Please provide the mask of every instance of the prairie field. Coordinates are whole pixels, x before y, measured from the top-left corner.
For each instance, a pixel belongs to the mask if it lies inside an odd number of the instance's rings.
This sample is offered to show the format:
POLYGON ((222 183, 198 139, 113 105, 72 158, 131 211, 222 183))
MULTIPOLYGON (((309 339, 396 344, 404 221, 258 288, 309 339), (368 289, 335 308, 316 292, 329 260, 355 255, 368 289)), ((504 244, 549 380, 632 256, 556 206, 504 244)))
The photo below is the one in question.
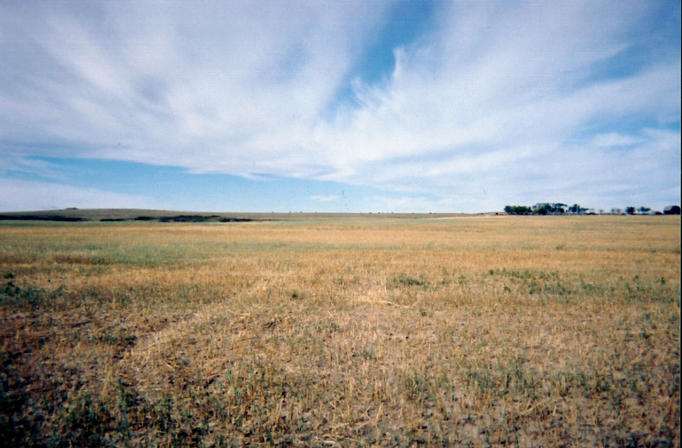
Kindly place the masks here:
POLYGON ((659 216, 496 217, 481 216, 429 219, 355 217, 320 219, 309 216, 302 220, 187 224, 135 223, 0 223, 0 446, 300 446, 323 447, 378 446, 582 446, 680 447, 680 217, 659 216))

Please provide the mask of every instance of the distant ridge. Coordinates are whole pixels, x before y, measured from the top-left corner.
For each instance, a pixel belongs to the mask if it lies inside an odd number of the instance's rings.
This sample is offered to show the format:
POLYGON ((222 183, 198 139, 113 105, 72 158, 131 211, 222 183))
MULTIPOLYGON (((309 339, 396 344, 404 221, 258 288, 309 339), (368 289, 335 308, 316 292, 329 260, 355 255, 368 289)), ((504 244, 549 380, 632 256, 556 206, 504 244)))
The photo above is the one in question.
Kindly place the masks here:
POLYGON ((184 223, 201 222, 238 222, 261 221, 281 221, 319 219, 363 218, 399 218, 408 219, 431 218, 444 218, 487 215, 494 215, 497 213, 464 214, 460 213, 348 213, 284 212, 271 213, 263 212, 256 213, 232 212, 196 212, 141 209, 89 209, 67 208, 56 210, 22 211, 12 212, 0 212, 0 221, 43 221, 66 222, 174 222, 184 223))

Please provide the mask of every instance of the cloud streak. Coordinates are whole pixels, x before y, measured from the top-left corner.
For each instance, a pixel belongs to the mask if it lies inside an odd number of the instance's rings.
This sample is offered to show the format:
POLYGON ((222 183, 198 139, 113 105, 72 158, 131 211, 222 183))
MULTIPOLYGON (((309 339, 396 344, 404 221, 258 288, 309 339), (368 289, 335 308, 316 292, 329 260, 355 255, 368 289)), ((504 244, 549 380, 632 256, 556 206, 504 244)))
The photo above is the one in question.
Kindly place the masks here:
POLYGON ((429 27, 408 44, 391 47, 394 62, 379 79, 367 80, 361 65, 394 4, 390 2, 321 2, 273 1, 264 6, 248 2, 170 2, 6 3, 0 6, 0 56, 11 63, 0 71, 0 152, 15 156, 89 157, 184 167, 194 173, 260 174, 341 182, 438 197, 433 205, 458 210, 500 209, 505 203, 542 200, 576 200, 607 207, 609 201, 679 199, 680 94, 679 5, 663 2, 439 2, 429 27), (658 21, 672 14, 674 23, 661 27, 658 21))

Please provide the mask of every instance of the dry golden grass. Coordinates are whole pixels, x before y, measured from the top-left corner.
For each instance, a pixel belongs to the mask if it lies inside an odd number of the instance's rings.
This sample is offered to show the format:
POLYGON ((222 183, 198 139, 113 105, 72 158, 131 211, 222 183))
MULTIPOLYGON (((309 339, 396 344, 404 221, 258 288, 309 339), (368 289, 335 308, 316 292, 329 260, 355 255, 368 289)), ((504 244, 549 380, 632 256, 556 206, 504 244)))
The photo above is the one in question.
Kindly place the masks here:
POLYGON ((360 218, 308 221, 181 225, 155 224, 0 225, 0 438, 5 445, 92 446, 233 446, 254 445, 332 446, 680 446, 680 221, 678 217, 469 217, 465 218, 400 220, 360 218))

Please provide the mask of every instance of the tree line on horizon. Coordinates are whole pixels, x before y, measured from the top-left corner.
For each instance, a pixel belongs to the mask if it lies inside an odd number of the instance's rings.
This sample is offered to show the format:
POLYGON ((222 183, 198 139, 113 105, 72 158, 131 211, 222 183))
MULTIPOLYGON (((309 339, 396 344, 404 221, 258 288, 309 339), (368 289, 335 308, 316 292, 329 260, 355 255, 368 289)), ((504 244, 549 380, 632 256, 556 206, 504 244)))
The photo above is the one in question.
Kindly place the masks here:
POLYGON ((649 207, 643 206, 637 207, 633 206, 629 206, 624 209, 616 208, 612 208, 610 212, 605 212, 601 209, 598 214, 594 209, 585 208, 576 203, 570 206, 563 203, 538 203, 532 206, 520 205, 505 205, 504 212, 511 215, 560 215, 564 214, 581 215, 611 214, 616 215, 680 215, 680 206, 676 205, 666 206, 663 212, 653 210, 649 207))

